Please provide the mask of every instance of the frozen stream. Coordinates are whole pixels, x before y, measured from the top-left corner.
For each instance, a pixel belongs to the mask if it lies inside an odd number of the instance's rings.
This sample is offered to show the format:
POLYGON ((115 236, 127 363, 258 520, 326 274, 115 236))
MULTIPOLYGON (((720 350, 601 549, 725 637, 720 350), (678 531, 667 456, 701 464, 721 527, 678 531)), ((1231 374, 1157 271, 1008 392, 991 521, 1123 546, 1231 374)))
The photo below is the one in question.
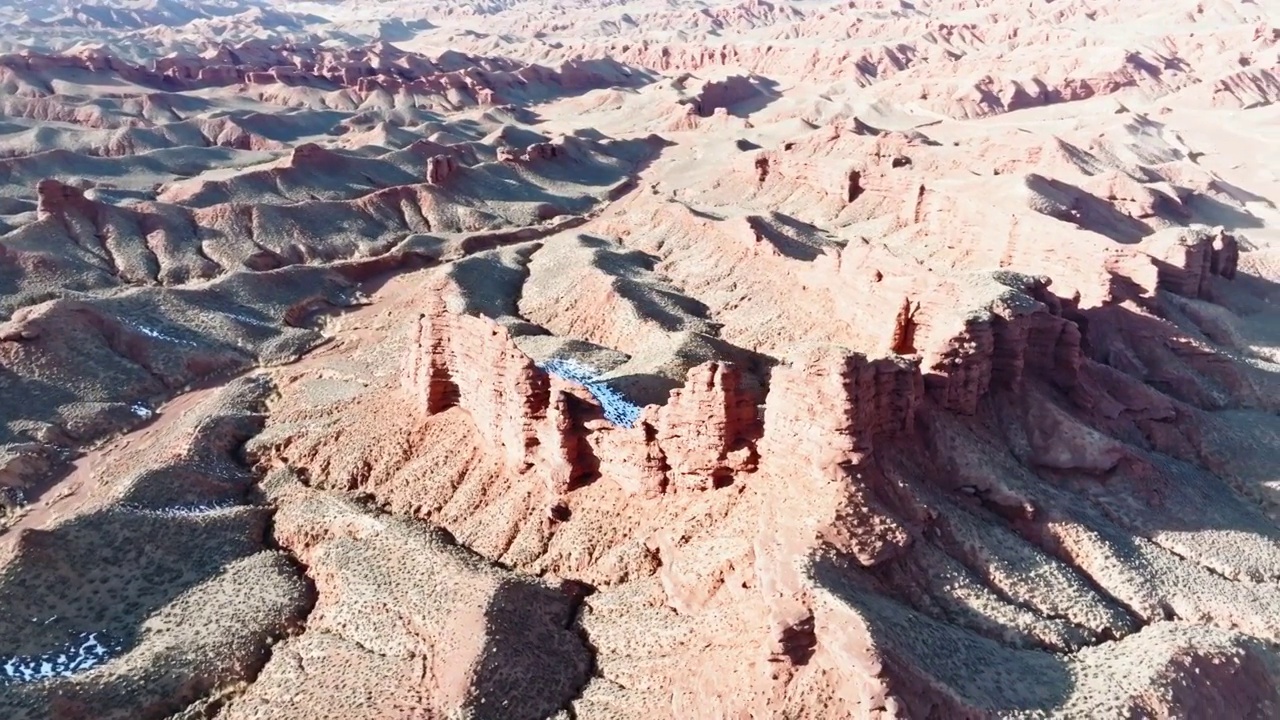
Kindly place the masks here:
POLYGON ((106 637, 102 632, 81 633, 63 647, 39 655, 19 656, 10 656, 0 667, 3 671, 0 683, 20 683, 37 682, 49 679, 72 676, 103 664, 112 658, 120 648, 119 644, 106 637))

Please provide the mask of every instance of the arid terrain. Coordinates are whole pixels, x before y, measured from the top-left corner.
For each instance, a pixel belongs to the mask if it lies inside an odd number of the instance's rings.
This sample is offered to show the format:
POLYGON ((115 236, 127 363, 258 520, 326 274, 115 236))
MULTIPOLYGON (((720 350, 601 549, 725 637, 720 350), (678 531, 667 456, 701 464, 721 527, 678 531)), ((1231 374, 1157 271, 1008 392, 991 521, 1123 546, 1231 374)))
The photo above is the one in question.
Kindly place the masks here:
POLYGON ((1120 718, 1280 719, 1280 0, 844 0, 638 0, 0 0, 0 718, 7 720, 555 720, 1120 718))

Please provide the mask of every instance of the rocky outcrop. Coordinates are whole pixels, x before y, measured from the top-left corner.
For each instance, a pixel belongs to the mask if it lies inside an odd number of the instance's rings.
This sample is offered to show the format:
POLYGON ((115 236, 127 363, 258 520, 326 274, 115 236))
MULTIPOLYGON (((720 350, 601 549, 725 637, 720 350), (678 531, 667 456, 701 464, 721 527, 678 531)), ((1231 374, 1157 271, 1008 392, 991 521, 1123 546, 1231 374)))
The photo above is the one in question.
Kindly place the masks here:
POLYGON ((289 163, 291 167, 305 167, 318 165, 326 160, 333 160, 339 158, 336 154, 315 143, 305 143, 295 147, 291 152, 289 163))
POLYGON ((683 387, 672 391, 668 404, 658 412, 656 440, 667 460, 673 484, 680 489, 708 489, 716 484, 729 482, 733 474, 754 468, 753 441, 760 431, 755 402, 745 391, 741 369, 734 365, 712 362, 691 368, 683 387))
POLYGON ((559 155, 559 149, 554 143, 536 143, 528 146, 523 154, 522 159, 528 162, 539 160, 547 160, 555 158, 559 155))
POLYGON ((523 152, 507 146, 500 146, 497 150, 497 159, 501 162, 520 162, 527 163, 542 160, 550 160, 561 156, 564 150, 563 140, 559 142, 544 142, 534 143, 526 146, 523 152))
POLYGON ((818 636, 824 637, 825 652, 838 655, 841 678, 859 677, 856 695, 884 698, 889 694, 876 668, 881 662, 874 645, 861 635, 859 618, 846 617, 847 632, 832 632, 808 580, 810 559, 827 550, 846 554, 860 567, 874 567, 902 556, 913 540, 907 522, 911 514, 874 462, 875 440, 912 431, 917 407, 926 400, 921 376, 914 362, 899 358, 873 360, 837 347, 819 346, 803 350, 790 365, 774 369, 764 415, 765 434, 760 443, 762 476, 757 482, 769 512, 761 516, 754 546, 756 584, 767 609, 766 644, 761 650, 784 683, 804 671, 818 647, 818 636))
POLYGON ((593 433, 587 439, 600 463, 601 475, 613 479, 632 495, 651 497, 667 492, 708 490, 730 484, 735 474, 755 469, 757 458, 755 444, 761 429, 755 398, 747 390, 741 369, 729 363, 709 362, 690 368, 684 385, 672 391, 665 406, 650 405, 644 409, 634 427, 620 428, 600 421, 592 424, 593 433))
MULTIPOLYGON (((234 118, 209 118, 200 120, 198 124, 201 134, 213 145, 243 150, 266 151, 281 150, 285 145, 279 141, 270 139, 241 127, 234 118)), ((127 147, 118 147, 113 145, 103 154, 114 155, 132 154, 132 149, 127 147)))
POLYGON ((788 141, 775 148, 757 151, 751 161, 738 164, 737 174, 741 186, 755 188, 758 200, 781 211, 809 217, 853 217, 864 219, 880 215, 901 214, 904 202, 915 196, 921 176, 933 169, 932 164, 918 166, 913 159, 927 140, 914 133, 880 132, 855 122, 834 123, 799 140, 788 141))
POLYGON ((943 317, 930 318, 932 335, 914 338, 917 306, 906 300, 891 319, 892 343, 902 348, 921 338, 929 343, 919 354, 875 360, 833 346, 804 351, 774 373, 762 422, 740 367, 713 361, 693 367, 665 405, 644 407, 632 428, 607 422, 599 403, 584 389, 550 376, 516 346, 506 328, 487 318, 453 314, 443 308, 422 317, 405 364, 404 383, 428 415, 458 404, 472 415, 479 430, 512 473, 547 472, 548 486, 563 492, 595 462, 601 476, 612 479, 630 494, 649 497, 686 490, 706 490, 731 484, 736 476, 769 461, 786 466, 809 463, 817 476, 829 476, 839 468, 856 467, 870 454, 873 436, 911 429, 915 408, 928 398, 949 410, 971 415, 991 389, 1017 389, 1030 374, 1068 391, 1076 385, 1082 360, 1080 328, 1064 316, 1063 302, 1049 291, 1047 279, 1004 273, 973 290, 986 299, 961 322, 962 332, 948 337, 940 333, 943 317))
POLYGON ((880 352, 921 357, 925 384, 931 397, 948 409, 966 414, 974 413, 980 399, 994 387, 1017 388, 1031 372, 1066 390, 1074 386, 1082 359, 1080 329, 1068 316, 1074 306, 1051 292, 1049 278, 1009 272, 980 273, 958 276, 923 275, 902 270, 899 260, 881 246, 858 240, 837 251, 827 250, 813 262, 811 281, 829 292, 836 315, 864 340, 864 346, 878 348, 880 352))
POLYGON ((1228 279, 1235 277, 1239 251, 1236 239, 1221 228, 1209 228, 1199 226, 1191 228, 1174 228, 1157 233, 1144 242, 1143 249, 1151 258, 1157 270, 1158 288, 1190 298, 1207 298, 1210 294, 1210 278, 1215 275, 1228 279))
POLYGON ((1075 323, 1063 317, 1062 301, 1048 290, 1048 279, 1007 274, 999 278, 1007 289, 987 306, 965 321, 963 332, 947 340, 941 349, 930 353, 929 371, 924 379, 931 395, 949 410, 970 414, 976 410, 978 401, 995 385, 1007 389, 1017 388, 1029 370, 1064 389, 1074 386, 1082 360, 1080 331, 1075 323))
POLYGON ((909 543, 909 536, 888 508, 883 479, 874 468, 872 454, 875 438, 911 430, 917 408, 925 399, 921 375, 913 362, 895 358, 872 360, 839 348, 817 347, 805 351, 789 366, 774 370, 764 415, 765 434, 760 444, 762 470, 777 478, 793 478, 799 495, 828 499, 814 504, 832 510, 832 515, 813 519, 812 533, 867 565, 873 565, 892 557, 909 543))
POLYGON ((616 62, 604 59, 567 61, 555 69, 496 57, 471 56, 453 52, 431 58, 385 45, 369 48, 334 49, 254 42, 236 46, 220 46, 217 52, 200 56, 174 53, 147 66, 127 62, 107 55, 90 53, 0 55, 0 71, 29 73, 52 73, 75 70, 117 75, 128 83, 165 91, 246 85, 261 93, 272 87, 310 87, 331 89, 336 86, 365 97, 381 93, 403 93, 425 99, 431 98, 450 107, 505 104, 527 99, 533 89, 553 86, 573 90, 634 83, 641 78, 616 62))
POLYGON ((571 400, 565 396, 564 386, 553 387, 549 376, 515 345, 507 329, 488 318, 454 314, 440 304, 435 311, 421 315, 403 370, 402 383, 416 398, 418 408, 429 416, 457 404, 470 414, 482 438, 502 459, 508 471, 515 474, 535 473, 543 477, 549 490, 560 492, 567 490, 573 478, 583 471, 570 417, 571 400))
POLYGON ((666 406, 647 406, 633 427, 619 427, 605 420, 601 407, 583 387, 550 375, 518 348, 506 328, 489 318, 455 314, 442 307, 421 316, 402 368, 402 385, 425 415, 432 415, 456 405, 467 411, 490 447, 502 457, 506 469, 514 474, 539 473, 554 492, 566 492, 574 480, 592 471, 593 458, 600 473, 636 496, 655 496, 669 490, 707 490, 729 482, 733 474, 754 469, 756 462, 754 443, 760 431, 755 398, 748 392, 741 369, 728 363, 710 362, 691 368, 684 386, 673 391, 666 406))
POLYGON ((774 372, 764 415, 764 437, 757 443, 762 425, 740 369, 727 363, 710 362, 690 369, 684 386, 673 391, 666 406, 647 406, 633 428, 619 427, 605 421, 588 396, 552 379, 517 347, 506 329, 488 318, 453 314, 442 308, 421 318, 403 369, 403 384, 426 415, 457 405, 468 411, 483 438, 513 474, 540 473, 557 493, 567 491, 573 479, 589 471, 588 456, 597 459, 600 475, 620 485, 628 494, 650 497, 672 492, 711 490, 761 466, 772 475, 818 486, 818 495, 830 494, 831 515, 812 530, 869 566, 884 561, 909 541, 888 506, 894 502, 871 462, 874 437, 911 431, 917 406, 924 402, 924 383, 915 361, 893 358, 874 361, 834 347, 814 347, 774 372))
POLYGON ((448 177, 456 171, 458 166, 456 161, 453 157, 441 154, 432 157, 427 160, 426 180, 429 185, 439 185, 445 182, 448 177))
POLYGON ((47 179, 39 182, 37 186, 38 211, 42 216, 59 214, 68 211, 74 211, 90 216, 97 215, 95 203, 86 199, 82 190, 54 179, 47 179))
POLYGON ((765 434, 761 444, 765 463, 801 459, 817 470, 859 465, 871 453, 874 436, 905 431, 913 425, 915 411, 924 397, 920 374, 914 362, 897 358, 870 360, 859 354, 835 347, 815 347, 803 351, 788 365, 774 370, 764 412, 765 434))
MULTIPOLYGON (((760 79, 754 76, 732 75, 722 79, 703 82, 699 88, 683 100, 690 107, 690 113, 698 117, 711 117, 717 110, 726 111, 735 105, 764 96, 764 91, 760 83, 760 79)), ((675 80, 676 87, 683 90, 693 80, 692 76, 685 75, 675 80)))
POLYGON ((630 495, 649 498, 656 497, 667 491, 669 483, 669 465, 656 436, 656 408, 649 406, 643 412, 633 428, 618 428, 602 420, 592 423, 591 447, 599 459, 600 474, 614 482, 630 495))

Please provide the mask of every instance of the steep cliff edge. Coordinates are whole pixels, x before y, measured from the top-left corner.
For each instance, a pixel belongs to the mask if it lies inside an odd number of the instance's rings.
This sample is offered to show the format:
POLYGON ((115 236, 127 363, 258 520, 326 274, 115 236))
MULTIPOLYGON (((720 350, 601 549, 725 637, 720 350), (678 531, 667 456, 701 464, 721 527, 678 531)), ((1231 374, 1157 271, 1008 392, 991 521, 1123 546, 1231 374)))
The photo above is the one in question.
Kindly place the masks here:
POLYGON ((535 473, 543 478, 549 492, 563 495, 575 481, 597 472, 613 478, 629 492, 652 497, 665 491, 709 489, 754 466, 754 442, 759 430, 755 403, 743 386, 741 370, 729 363, 708 363, 691 368, 684 386, 672 392, 668 405, 644 407, 634 427, 620 427, 605 420, 605 411, 588 388, 548 373, 517 346, 506 328, 489 318, 455 314, 442 302, 420 318, 404 362, 401 384, 425 417, 458 405, 469 414, 484 442, 503 459, 505 469, 512 474, 535 473))

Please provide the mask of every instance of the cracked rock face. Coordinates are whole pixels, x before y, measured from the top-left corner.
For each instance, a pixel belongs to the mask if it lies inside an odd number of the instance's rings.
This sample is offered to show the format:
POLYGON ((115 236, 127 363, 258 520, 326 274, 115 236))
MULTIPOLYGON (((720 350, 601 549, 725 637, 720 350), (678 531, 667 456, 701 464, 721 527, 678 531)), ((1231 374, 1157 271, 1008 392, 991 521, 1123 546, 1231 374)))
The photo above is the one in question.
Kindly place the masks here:
POLYGON ((336 2, 312 13, 278 0, 47 1, 0 8, 0 718, 50 720, 615 720, 762 718, 1280 718, 1280 269, 1276 117, 1280 8, 1270 1, 1174 8, 1158 3, 983 3, 981 23, 961 3, 615 2, 336 2))

